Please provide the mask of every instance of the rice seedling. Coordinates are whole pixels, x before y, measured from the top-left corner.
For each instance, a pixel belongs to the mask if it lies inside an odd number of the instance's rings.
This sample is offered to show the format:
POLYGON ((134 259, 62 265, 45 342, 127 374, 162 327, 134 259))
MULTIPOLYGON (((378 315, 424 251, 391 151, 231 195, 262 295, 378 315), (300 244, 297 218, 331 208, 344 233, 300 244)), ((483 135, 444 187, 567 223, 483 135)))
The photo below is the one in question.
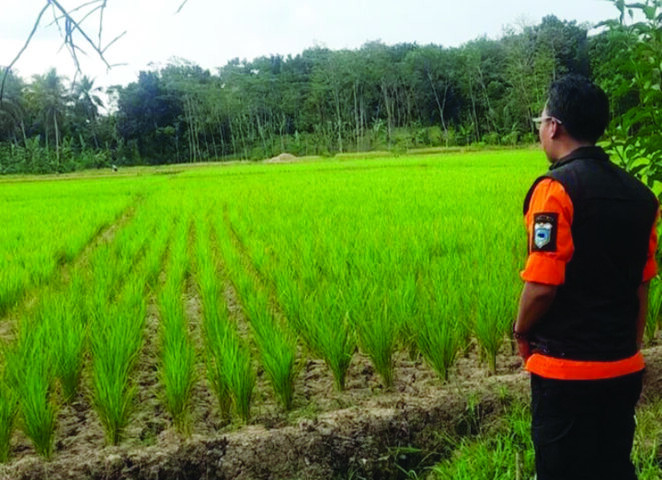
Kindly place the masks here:
MULTIPOLYGON (((242 301, 244 311, 251 325, 254 340, 260 353, 261 363, 278 399, 285 410, 289 410, 292 406, 294 395, 294 383, 296 376, 296 341, 289 331, 283 327, 279 320, 269 297, 268 286, 264 284, 250 272, 250 267, 233 246, 222 223, 215 231, 220 233, 217 237, 226 270, 229 278, 234 284, 242 301)), ((262 265, 265 269, 267 261, 263 260, 262 265)))
POLYGON ((392 388, 394 377, 393 354, 395 349, 398 330, 397 324, 390 311, 388 302, 374 290, 366 298, 364 310, 355 313, 358 317, 356 321, 359 343, 362 349, 370 358, 377 372, 381 376, 385 389, 392 388))
POLYGON ((115 446, 122 438, 123 432, 129 421, 137 388, 131 383, 131 374, 142 344, 142 332, 145 315, 145 304, 142 294, 144 287, 144 279, 138 278, 128 285, 119 302, 115 305, 109 305, 103 310, 97 311, 92 320, 91 336, 92 366, 92 400, 105 431, 107 441, 115 446))
POLYGON ((516 289, 513 285, 512 274, 504 273, 505 268, 498 268, 483 277, 475 284, 473 293, 477 299, 476 320, 474 327, 474 332, 480 346, 483 357, 487 360, 490 373, 496 373, 496 362, 497 354, 509 334, 513 319, 516 313, 517 298, 516 289))
POLYGON ((47 325, 34 318, 23 318, 20 323, 17 341, 8 352, 6 370, 10 386, 16 391, 20 401, 20 409, 22 416, 21 425, 25 434, 31 440, 36 452, 49 459, 53 451, 56 422, 57 406, 52 396, 54 377, 52 360, 48 346, 49 332, 45 329, 47 325))
POLYGON ((237 414, 245 421, 249 418, 251 400, 256 378, 251 364, 250 355, 246 347, 242 345, 228 317, 228 313, 224 301, 221 306, 220 287, 216 270, 216 260, 209 242, 210 233, 208 220, 199 218, 196 224, 197 281, 202 302, 204 334, 207 354, 207 370, 209 379, 219 403, 221 414, 224 418, 229 418, 230 405, 234 405, 237 414))
POLYGON ((449 370, 456 358, 459 348, 458 322, 457 318, 461 313, 457 301, 453 301, 453 296, 439 298, 440 294, 427 291, 421 293, 421 311, 417 312, 416 326, 417 334, 416 338, 418 347, 426 360, 444 382, 448 380, 449 370))
POLYGON ((645 328, 645 337, 649 342, 654 338, 660 324, 660 311, 662 307, 662 282, 659 277, 654 277, 649 284, 649 304, 645 328))
POLYGON ((195 367, 196 359, 195 351, 190 341, 185 337, 167 333, 163 335, 162 346, 163 351, 162 358, 163 368, 161 376, 165 392, 165 405, 168 412, 171 416, 176 429, 183 434, 190 435, 190 424, 189 415, 191 396, 196 379, 195 367))
POLYGON ((296 344, 289 331, 279 327, 271 311, 266 298, 254 297, 246 305, 246 309, 251 322, 254 337, 260 353, 262 365, 277 397, 285 410, 289 410, 292 406, 294 395, 294 382, 297 374, 296 363, 296 344))
POLYGON ((221 348, 216 358, 220 360, 220 363, 223 367, 223 374, 229 387, 233 402, 234 409, 237 415, 245 422, 249 421, 252 397, 256 381, 255 369, 253 368, 250 354, 248 348, 237 338, 235 333, 231 330, 227 330, 225 340, 220 344, 221 348))
POLYGON ((223 420, 229 421, 231 417, 232 399, 231 388, 226 371, 227 367, 222 363, 221 350, 223 343, 223 337, 217 334, 221 332, 214 332, 217 336, 208 331, 206 334, 206 353, 205 357, 207 376, 217 400, 220 414, 223 420))
POLYGON ((21 408, 23 415, 23 426, 25 434, 30 438, 37 452, 47 458, 51 456, 53 449, 56 424, 57 407, 50 395, 52 388, 52 378, 47 366, 39 363, 43 358, 30 359, 26 366, 21 384, 18 389, 21 400, 21 408))
POLYGON ((0 463, 5 463, 9 460, 11 447, 11 440, 15 426, 15 422, 19 408, 17 395, 15 389, 8 385, 6 380, 3 377, 0 381, 0 463))
POLYGON ((190 426, 189 415, 191 396, 196 379, 195 365, 196 361, 195 349, 189 336, 183 307, 182 296, 188 265, 187 245, 189 221, 181 221, 177 228, 175 239, 172 247, 168 271, 169 275, 166 284, 159 297, 159 303, 161 315, 160 336, 160 348, 162 359, 160 370, 160 375, 164 390, 164 405, 171 416, 176 429, 181 433, 186 435, 190 434, 190 426))
POLYGON ((354 353, 356 349, 356 334, 350 322, 349 312, 343 310, 333 292, 322 287, 315 294, 305 298, 300 317, 301 324, 308 325, 310 342, 309 346, 323 358, 333 374, 335 387, 339 392, 344 389, 346 376, 354 353))
POLYGON ((65 292, 52 292, 43 297, 38 313, 41 322, 45 325, 51 336, 48 347, 53 361, 53 373, 60 382, 64 404, 72 401, 77 393, 83 366, 83 358, 86 341, 86 329, 82 319, 83 298, 84 292, 81 277, 76 277, 65 292))

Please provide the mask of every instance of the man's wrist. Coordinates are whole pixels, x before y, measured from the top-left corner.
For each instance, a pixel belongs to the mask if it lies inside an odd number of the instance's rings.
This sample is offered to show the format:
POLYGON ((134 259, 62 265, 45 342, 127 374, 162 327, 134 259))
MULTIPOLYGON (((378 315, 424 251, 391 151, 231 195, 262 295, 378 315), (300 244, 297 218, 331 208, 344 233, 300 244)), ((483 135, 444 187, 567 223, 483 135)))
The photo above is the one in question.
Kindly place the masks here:
POLYGON ((513 324, 512 333, 513 337, 517 340, 529 340, 529 336, 528 332, 521 332, 516 329, 516 324, 513 324))

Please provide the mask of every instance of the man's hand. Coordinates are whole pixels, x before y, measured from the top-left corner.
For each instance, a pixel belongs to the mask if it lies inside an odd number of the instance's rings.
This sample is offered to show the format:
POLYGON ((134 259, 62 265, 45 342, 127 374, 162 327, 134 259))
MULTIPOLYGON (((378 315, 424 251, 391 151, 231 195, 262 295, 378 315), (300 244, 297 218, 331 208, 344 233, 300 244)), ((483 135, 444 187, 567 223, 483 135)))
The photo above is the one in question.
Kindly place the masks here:
POLYGON ((531 330, 534 324, 547 312, 555 297, 558 286, 530 282, 526 282, 521 295, 517 319, 513 327, 513 333, 518 345, 518 354, 525 362, 531 354, 531 348, 527 335, 531 330))
POLYGON ((518 338, 520 339, 516 339, 517 343, 518 350, 518 354, 522 359, 525 363, 528 358, 531 354, 531 349, 530 344, 528 340, 523 338, 518 338))

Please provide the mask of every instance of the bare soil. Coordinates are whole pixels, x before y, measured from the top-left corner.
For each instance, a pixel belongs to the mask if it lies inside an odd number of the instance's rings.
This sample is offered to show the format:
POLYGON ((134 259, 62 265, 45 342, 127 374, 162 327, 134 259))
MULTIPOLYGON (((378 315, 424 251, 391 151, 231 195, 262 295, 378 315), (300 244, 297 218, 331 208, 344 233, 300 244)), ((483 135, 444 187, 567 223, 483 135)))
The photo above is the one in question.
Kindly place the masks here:
POLYGON ((300 159, 298 159, 298 157, 288 153, 282 153, 277 156, 267 159, 262 162, 267 163, 290 163, 295 162, 300 159))
MULTIPOLYGON (((505 352, 500 356, 496 375, 490 376, 478 362, 474 351, 457 362, 450 382, 445 384, 420 360, 401 355, 396 360, 396 381, 392 391, 384 391, 368 360, 357 353, 350 369, 346 391, 334 392, 332 377, 323 363, 313 359, 303 360, 296 387, 297 395, 293 412, 283 412, 273 400, 265 379, 259 378, 252 421, 247 425, 227 424, 219 419, 214 399, 202 378, 196 390, 192 438, 185 439, 176 434, 158 401, 158 376, 143 372, 139 378, 143 391, 137 399, 135 421, 130 427, 125 441, 119 447, 105 446, 103 432, 83 393, 74 404, 61 408, 55 453, 52 460, 46 461, 36 455, 26 438, 20 432, 15 435, 12 462, 0 468, 0 479, 104 479, 180 479, 262 479, 291 478, 321 479, 336 478, 400 478, 400 468, 419 468, 437 461, 448 453, 448 438, 474 434, 486 422, 494 421, 512 401, 528 399, 528 376, 520 370, 518 358, 505 352)), ((662 345, 646 349, 647 369, 642 403, 662 395, 662 345)), ((187 305, 194 312, 200 307, 193 297, 187 305)))

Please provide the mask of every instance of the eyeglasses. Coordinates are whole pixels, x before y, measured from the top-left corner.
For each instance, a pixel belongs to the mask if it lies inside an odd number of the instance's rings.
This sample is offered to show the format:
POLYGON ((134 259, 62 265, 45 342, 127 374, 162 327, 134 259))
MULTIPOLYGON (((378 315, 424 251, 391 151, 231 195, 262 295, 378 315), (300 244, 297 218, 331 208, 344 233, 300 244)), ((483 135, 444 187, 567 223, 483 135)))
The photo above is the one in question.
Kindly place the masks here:
POLYGON ((540 127, 541 124, 545 121, 549 120, 555 122, 560 125, 564 124, 563 123, 563 122, 555 117, 551 116, 540 116, 542 117, 537 117, 532 119, 532 120, 536 127, 540 127))

